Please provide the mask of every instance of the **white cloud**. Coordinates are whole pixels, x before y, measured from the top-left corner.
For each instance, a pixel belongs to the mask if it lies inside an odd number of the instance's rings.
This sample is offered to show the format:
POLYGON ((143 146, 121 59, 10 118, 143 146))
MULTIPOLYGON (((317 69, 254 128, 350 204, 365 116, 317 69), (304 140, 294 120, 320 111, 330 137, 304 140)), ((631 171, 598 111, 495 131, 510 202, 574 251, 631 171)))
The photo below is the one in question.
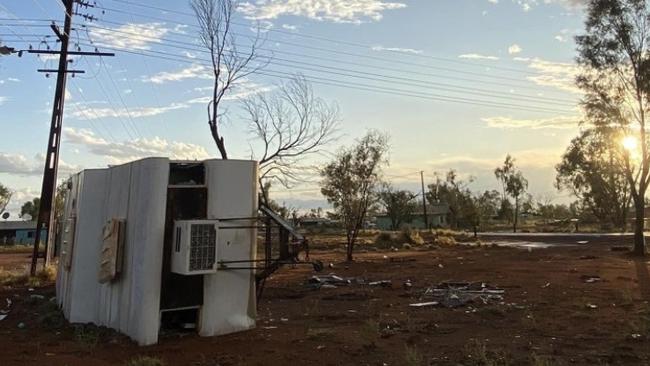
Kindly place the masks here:
POLYGON ((3 105, 8 99, 8 98, 4 96, 0 96, 0 105, 3 105))
MULTIPOLYGON (((588 1, 586 0, 512 0, 512 2, 520 6, 523 10, 527 12, 540 5, 551 5, 553 4, 562 6, 570 9, 574 9, 583 5, 588 1)), ((498 0, 489 0, 487 1, 494 4, 498 3, 498 0)))
MULTIPOLYGON (((33 159, 29 159, 24 156, 25 155, 0 152, 0 173, 4 173, 21 176, 27 176, 42 175, 45 157, 43 154, 37 154, 33 159)), ((69 164, 60 158, 58 167, 59 177, 64 177, 81 169, 81 166, 69 164)))
POLYGON ((382 0, 331 0, 327 1, 319 0, 257 0, 253 2, 248 1, 241 4, 238 10, 250 19, 263 20, 275 19, 283 15, 301 16, 320 21, 329 21, 339 23, 359 23, 373 21, 378 21, 382 19, 384 11, 403 8, 407 5, 399 2, 393 2, 382 0))
POLYGON ((380 51, 397 52, 405 53, 418 54, 422 54, 423 52, 422 50, 409 48, 390 47, 386 47, 379 45, 377 45, 370 48, 374 51, 382 52, 380 51))
POLYGON ((292 31, 296 31, 298 27, 295 25, 286 24, 282 24, 282 28, 288 30, 292 31))
POLYGON ((527 79, 538 85, 550 87, 573 93, 580 93, 580 91, 575 84, 575 79, 579 72, 579 66, 573 63, 565 63, 548 61, 537 58, 528 59, 528 58, 515 59, 516 61, 527 62, 529 67, 538 73, 538 75, 528 76, 527 79))
POLYGON ((79 103, 70 113, 72 117, 84 120, 93 120, 103 118, 139 118, 159 115, 174 110, 182 109, 189 107, 185 104, 181 103, 172 103, 171 105, 164 107, 138 107, 126 109, 122 108, 98 107, 92 107, 87 104, 79 103))
POLYGON ((208 67, 196 64, 183 69, 171 72, 161 72, 152 76, 146 77, 142 80, 145 82, 150 82, 158 84, 161 84, 172 81, 179 81, 187 79, 210 79, 214 77, 208 67))
MULTIPOLYGON (((467 155, 451 156, 441 157, 427 163, 430 172, 432 170, 442 172, 452 169, 456 170, 461 173, 474 176, 484 174, 486 174, 493 179, 493 172, 495 167, 502 165, 505 153, 501 156, 488 157, 467 155)), ((545 169, 552 168, 560 161, 563 149, 547 148, 549 149, 531 149, 515 151, 510 152, 512 156, 516 158, 516 165, 524 169, 545 169)))
POLYGON ((571 31, 568 29, 562 29, 559 34, 554 37, 554 39, 558 41, 563 43, 567 42, 570 38, 571 34, 571 31))
MULTIPOLYGON (((247 79, 243 79, 231 89, 229 93, 224 96, 222 100, 238 100, 255 94, 267 92, 273 89, 273 87, 252 82, 247 79)), ((212 99, 211 91, 213 90, 213 86, 207 86, 205 87, 198 87, 193 90, 201 93, 210 92, 204 96, 191 99, 186 102, 188 104, 208 104, 212 99)))
POLYGON ((155 43, 160 43, 162 38, 168 33, 169 29, 164 27, 164 23, 129 23, 111 29, 89 28, 90 37, 96 45, 120 49, 141 49, 143 50, 150 49, 150 44, 155 43))
POLYGON ((497 117, 492 117, 482 118, 482 121, 487 123, 487 127, 505 129, 515 129, 526 128, 535 130, 540 129, 574 129, 578 127, 578 123, 580 120, 580 116, 557 116, 548 118, 532 119, 518 119, 510 117, 499 116, 497 117))
POLYGON ((522 48, 517 44, 512 44, 512 45, 508 47, 508 53, 512 55, 521 53, 522 52, 522 48))
POLYGON ((90 153, 100 156, 105 157, 108 164, 116 164, 134 160, 145 157, 156 156, 161 156, 168 157, 172 159, 186 159, 190 160, 199 159, 205 159, 210 157, 206 149, 202 146, 194 144, 175 141, 171 141, 158 137, 154 137, 150 139, 142 138, 135 139, 122 142, 109 142, 97 136, 91 131, 84 129, 64 128, 64 135, 66 142, 73 144, 81 145, 86 147, 90 153))
POLYGON ((5 84, 7 82, 20 82, 21 80, 17 78, 11 77, 10 77, 6 79, 0 79, 0 85, 3 84, 5 84))
POLYGON ((487 55, 484 55, 473 53, 469 54, 464 54, 457 56, 460 58, 464 59, 483 60, 488 60, 495 61, 499 60, 499 57, 487 55))
POLYGON ((5 173, 19 175, 30 175, 39 174, 34 166, 33 162, 28 161, 23 155, 18 154, 4 153, 0 153, 0 173, 5 173))

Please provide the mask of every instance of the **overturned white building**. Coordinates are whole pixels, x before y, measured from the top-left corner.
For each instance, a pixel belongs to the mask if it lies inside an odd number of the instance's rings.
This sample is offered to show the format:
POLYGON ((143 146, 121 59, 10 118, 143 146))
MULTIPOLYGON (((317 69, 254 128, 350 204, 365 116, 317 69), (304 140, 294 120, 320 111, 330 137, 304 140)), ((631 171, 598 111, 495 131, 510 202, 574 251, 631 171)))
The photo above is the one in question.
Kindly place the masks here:
POLYGON ((236 160, 172 161, 166 158, 149 158, 126 164, 102 169, 87 169, 71 177, 66 198, 57 283, 57 300, 68 320, 74 323, 92 323, 117 329, 142 345, 156 344, 161 327, 178 325, 194 327, 201 336, 219 335, 254 328, 256 313, 256 273, 253 265, 230 268, 223 263, 256 263, 258 173, 256 162, 236 160))

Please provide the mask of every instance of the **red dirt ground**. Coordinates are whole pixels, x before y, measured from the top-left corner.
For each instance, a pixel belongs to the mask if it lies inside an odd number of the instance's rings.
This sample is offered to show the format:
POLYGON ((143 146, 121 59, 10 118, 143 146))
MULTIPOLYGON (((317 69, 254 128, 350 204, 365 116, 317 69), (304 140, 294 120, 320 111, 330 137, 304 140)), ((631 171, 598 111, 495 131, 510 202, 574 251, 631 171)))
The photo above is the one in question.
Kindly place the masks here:
MULTIPOLYGON (((650 365, 650 264, 644 260, 635 260, 626 253, 609 251, 616 238, 594 240, 586 246, 528 250, 484 247, 474 248, 458 246, 425 251, 375 252, 360 253, 355 263, 345 264, 339 251, 313 252, 311 257, 334 263, 334 267, 325 271, 348 277, 359 276, 375 280, 392 280, 392 289, 355 285, 333 289, 309 290, 303 283, 314 273, 307 267, 285 268, 269 279, 259 304, 258 329, 220 337, 201 338, 192 334, 167 334, 162 336, 159 345, 140 348, 126 338, 108 330, 91 327, 77 328, 58 322, 57 314, 47 299, 54 295, 52 285, 30 291, 24 288, 0 290, 0 309, 6 297, 13 300, 11 314, 0 323, 0 365, 123 365, 131 358, 141 355, 158 357, 168 365, 376 365, 650 365), (418 301, 418 293, 423 289, 444 280, 484 281, 506 289, 504 304, 475 305, 459 308, 410 308, 407 304, 418 301), (589 284, 580 279, 582 275, 599 275, 604 281, 589 284), (407 279, 413 282, 413 289, 405 290, 401 286, 407 279), (31 299, 32 294, 44 294, 45 300, 31 299), (594 304, 598 308, 590 309, 586 304, 594 304)), ((0 263, 15 263, 4 258, 0 263)))

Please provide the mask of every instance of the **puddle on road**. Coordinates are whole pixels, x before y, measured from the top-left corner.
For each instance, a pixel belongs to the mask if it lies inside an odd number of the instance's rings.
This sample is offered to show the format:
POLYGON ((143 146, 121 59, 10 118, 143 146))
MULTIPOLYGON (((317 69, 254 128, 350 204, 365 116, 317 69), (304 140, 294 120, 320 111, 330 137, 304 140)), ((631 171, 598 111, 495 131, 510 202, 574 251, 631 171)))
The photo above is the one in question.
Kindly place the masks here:
POLYGON ((545 249, 555 247, 560 247, 577 246, 577 244, 559 243, 551 243, 528 241, 490 241, 482 244, 485 245, 495 245, 501 247, 511 247, 523 249, 545 249))

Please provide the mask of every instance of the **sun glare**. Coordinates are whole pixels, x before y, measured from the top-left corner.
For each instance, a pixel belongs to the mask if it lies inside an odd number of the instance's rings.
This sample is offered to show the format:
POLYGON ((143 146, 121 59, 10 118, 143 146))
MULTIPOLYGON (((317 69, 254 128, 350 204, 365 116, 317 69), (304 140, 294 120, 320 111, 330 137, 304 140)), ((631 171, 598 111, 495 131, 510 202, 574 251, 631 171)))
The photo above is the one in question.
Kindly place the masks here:
POLYGON ((629 151, 635 151, 637 148, 637 141, 635 137, 633 136, 625 136, 622 141, 622 144, 625 149, 629 151))

